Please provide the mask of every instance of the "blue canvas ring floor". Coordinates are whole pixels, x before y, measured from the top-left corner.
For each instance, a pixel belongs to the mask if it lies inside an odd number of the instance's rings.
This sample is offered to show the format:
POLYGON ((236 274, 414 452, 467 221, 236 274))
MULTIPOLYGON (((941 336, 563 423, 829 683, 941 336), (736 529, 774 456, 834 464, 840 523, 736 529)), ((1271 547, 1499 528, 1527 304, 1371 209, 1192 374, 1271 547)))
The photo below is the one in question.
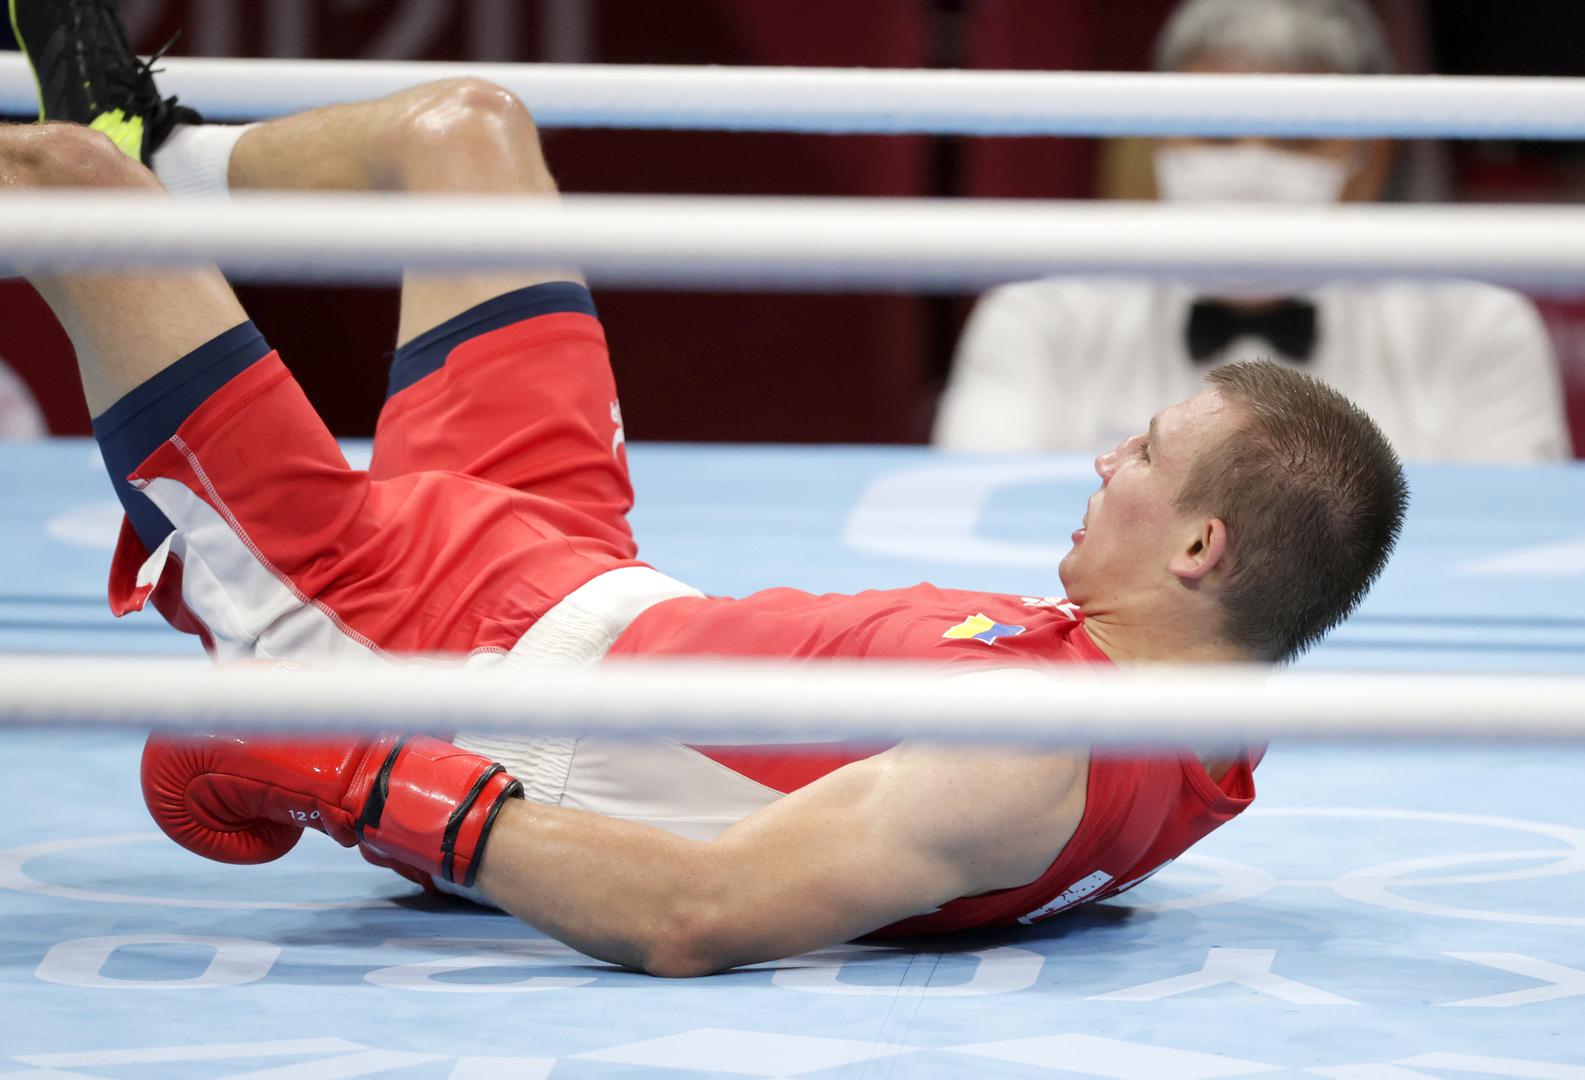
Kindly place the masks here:
MULTIPOLYGON (((1128 896, 1030 929, 886 947, 854 945, 688 983, 657 980, 591 962, 500 914, 430 899, 316 835, 279 863, 248 869, 208 863, 165 842, 146 817, 137 789, 138 737, 33 730, 0 732, 6 774, 0 814, 0 1077, 256 1077, 957 1076, 1178 1078, 1320 1076, 1351 1080, 1489 1077, 1585 1078, 1585 748, 1349 749, 1277 745, 1260 769, 1257 807, 1128 896)), ((1054 569, 1094 480, 1077 458, 950 458, 915 449, 639 447, 632 448, 641 554, 665 571, 715 593, 784 585, 843 590, 917 582, 1041 594, 1060 591, 1054 569)), ((1585 673, 1585 468, 1413 468, 1415 502, 1401 553, 1359 617, 1305 663, 1318 667, 1585 673)), ((65 441, 0 450, 0 651, 197 654, 152 616, 113 621, 103 607, 103 578, 117 515, 90 443, 65 441)))

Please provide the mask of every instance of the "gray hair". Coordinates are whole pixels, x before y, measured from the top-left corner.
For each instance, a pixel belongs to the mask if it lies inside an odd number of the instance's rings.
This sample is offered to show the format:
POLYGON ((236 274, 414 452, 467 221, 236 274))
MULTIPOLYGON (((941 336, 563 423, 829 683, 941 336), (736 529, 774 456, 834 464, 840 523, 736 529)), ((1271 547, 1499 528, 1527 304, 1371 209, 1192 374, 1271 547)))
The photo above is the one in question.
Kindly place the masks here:
POLYGON ((1364 0, 1185 0, 1170 17, 1156 44, 1155 65, 1161 71, 1182 71, 1198 58, 1219 55, 1270 69, 1359 75, 1391 73, 1394 64, 1380 20, 1364 0))

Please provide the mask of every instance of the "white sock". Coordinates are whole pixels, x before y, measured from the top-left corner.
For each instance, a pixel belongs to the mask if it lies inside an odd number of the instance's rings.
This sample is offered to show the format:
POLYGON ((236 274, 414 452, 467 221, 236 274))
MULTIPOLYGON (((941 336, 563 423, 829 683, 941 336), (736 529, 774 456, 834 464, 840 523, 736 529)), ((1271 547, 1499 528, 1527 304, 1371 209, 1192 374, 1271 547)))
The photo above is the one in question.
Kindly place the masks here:
POLYGON ((228 173, 231 156, 237 142, 254 124, 178 124, 151 158, 152 169, 173 196, 223 198, 228 196, 228 173))

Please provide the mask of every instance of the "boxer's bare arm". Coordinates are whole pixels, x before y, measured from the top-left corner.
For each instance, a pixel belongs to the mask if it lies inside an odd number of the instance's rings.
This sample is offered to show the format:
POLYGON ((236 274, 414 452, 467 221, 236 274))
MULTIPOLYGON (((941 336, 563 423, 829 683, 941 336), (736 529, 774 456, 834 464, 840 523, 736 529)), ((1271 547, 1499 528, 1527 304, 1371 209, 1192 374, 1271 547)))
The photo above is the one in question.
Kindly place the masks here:
MULTIPOLYGON (((534 119, 520 101, 504 89, 476 79, 455 79, 421 85, 380 99, 330 106, 262 123, 241 136, 232 155, 227 179, 232 189, 329 190, 382 190, 420 193, 518 195, 551 199, 558 190, 544 159, 534 119)), ((581 280, 576 270, 526 267, 520 271, 465 275, 405 275, 398 339, 401 344, 481 302, 511 290, 551 280, 581 280)))
POLYGON ((843 768, 745 818, 711 843, 686 840, 655 828, 574 810, 515 802, 503 809, 484 856, 477 884, 492 901, 530 924, 592 956, 665 976, 692 976, 783 957, 848 940, 955 898, 1028 883, 1044 872, 1076 830, 1084 809, 1088 757, 1081 753, 1044 754, 905 746, 843 768))
MULTIPOLYGON (((133 388, 209 340, 246 320, 246 315, 219 271, 213 267, 189 270, 111 274, 49 273, 28 275, 68 333, 75 348, 90 413, 97 416, 133 388)), ((73 188, 161 195, 163 187, 147 168, 125 156, 108 138, 83 126, 64 124, 26 125, 4 124, 0 126, 0 189, 73 188)), ((136 214, 135 204, 128 204, 127 214, 136 214)))

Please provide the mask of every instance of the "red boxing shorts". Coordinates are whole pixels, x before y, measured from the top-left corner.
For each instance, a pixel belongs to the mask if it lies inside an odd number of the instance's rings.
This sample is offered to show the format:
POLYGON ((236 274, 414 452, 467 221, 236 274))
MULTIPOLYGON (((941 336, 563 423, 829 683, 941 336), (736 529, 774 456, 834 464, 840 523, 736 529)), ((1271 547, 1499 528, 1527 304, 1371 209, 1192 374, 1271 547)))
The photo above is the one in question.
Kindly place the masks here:
MULTIPOLYGON (((458 316, 398 351, 368 470, 354 470, 275 353, 252 360, 191 407, 130 473, 131 492, 158 510, 125 523, 111 570, 111 603, 118 614, 140 608, 151 598, 174 626, 200 634, 217 658, 293 659, 319 664, 439 653, 487 658, 574 649, 556 662, 593 661, 637 613, 660 599, 698 594, 641 564, 625 516, 632 502, 618 405, 604 337, 585 288, 555 282, 507 294, 458 316), (564 600, 590 586, 560 617, 576 641, 569 647, 545 626, 525 643, 525 635, 564 600), (162 516, 172 530, 156 543, 147 523, 162 516)), ((204 381, 202 349, 114 405, 96 424, 108 465, 126 450, 111 443, 204 381)))

